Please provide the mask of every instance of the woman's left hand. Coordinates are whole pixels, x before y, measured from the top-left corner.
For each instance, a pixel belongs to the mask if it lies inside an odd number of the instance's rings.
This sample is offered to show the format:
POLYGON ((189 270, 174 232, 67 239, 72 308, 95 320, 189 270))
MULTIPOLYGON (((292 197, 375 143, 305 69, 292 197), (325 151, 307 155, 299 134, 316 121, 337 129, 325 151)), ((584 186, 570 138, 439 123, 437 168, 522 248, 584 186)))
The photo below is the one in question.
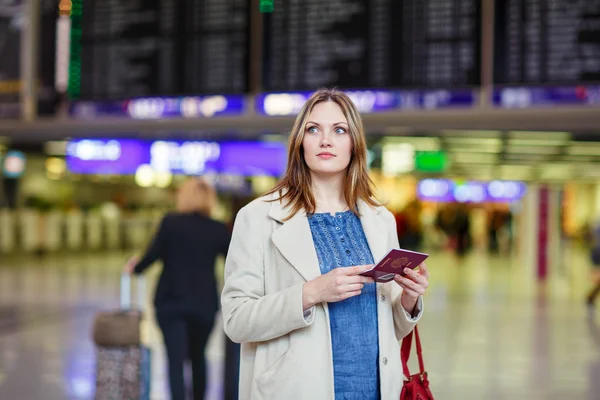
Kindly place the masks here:
POLYGON ((412 314, 417 303, 419 296, 423 295, 428 285, 429 272, 425 263, 422 263, 419 267, 417 271, 407 268, 404 271, 407 276, 396 275, 395 282, 403 288, 402 299, 401 299, 404 309, 411 314, 412 314))

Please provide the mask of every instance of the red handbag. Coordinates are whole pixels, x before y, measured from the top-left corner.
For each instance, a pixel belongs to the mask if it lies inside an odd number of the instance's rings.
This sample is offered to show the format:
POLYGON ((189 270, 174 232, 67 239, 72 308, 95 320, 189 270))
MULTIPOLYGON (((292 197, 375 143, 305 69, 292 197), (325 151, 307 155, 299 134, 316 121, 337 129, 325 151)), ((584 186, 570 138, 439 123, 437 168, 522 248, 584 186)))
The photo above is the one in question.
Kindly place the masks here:
POLYGON ((403 373, 407 380, 405 380, 403 386, 400 396, 400 400, 435 400, 429 388, 429 383, 427 373, 424 368, 421 345, 417 326, 415 326, 414 331, 420 373, 411 376, 409 371, 408 364, 412 343, 413 332, 412 331, 402 340, 401 354, 401 358, 403 369, 403 373))

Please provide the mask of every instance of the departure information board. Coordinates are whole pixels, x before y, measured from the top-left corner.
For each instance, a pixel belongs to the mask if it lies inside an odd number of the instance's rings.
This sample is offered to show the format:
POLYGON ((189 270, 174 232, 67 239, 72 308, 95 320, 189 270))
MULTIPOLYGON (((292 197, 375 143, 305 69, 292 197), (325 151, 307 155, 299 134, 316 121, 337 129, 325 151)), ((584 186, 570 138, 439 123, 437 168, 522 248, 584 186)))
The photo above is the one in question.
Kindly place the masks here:
POLYGON ((264 38, 263 87, 268 91, 312 90, 318 87, 335 85, 345 88, 431 88, 448 88, 478 85, 480 80, 481 0, 277 0, 273 14, 264 14, 264 38))
MULTIPOLYGON (((21 106, 20 107, 21 73, 22 32, 26 26, 24 16, 23 18, 25 2, 13 0, 4 1, 0 0, 0 118, 15 118, 20 116, 21 106)), ((54 113, 55 94, 54 89, 56 38, 56 21, 58 13, 58 7, 55 0, 41 0, 39 6, 39 50, 37 54, 39 89, 37 94, 38 98, 38 113, 44 115, 54 113)))
POLYGON ((110 0, 83 0, 81 48, 80 98, 97 100, 106 99, 118 99, 142 96, 169 96, 191 94, 226 93, 241 93, 247 90, 248 41, 249 33, 249 0, 142 0, 132 1, 110 0))
POLYGON ((593 82, 600 81, 600 0, 496 0, 495 19, 495 34, 494 79, 497 84, 574 84, 580 82, 593 82))

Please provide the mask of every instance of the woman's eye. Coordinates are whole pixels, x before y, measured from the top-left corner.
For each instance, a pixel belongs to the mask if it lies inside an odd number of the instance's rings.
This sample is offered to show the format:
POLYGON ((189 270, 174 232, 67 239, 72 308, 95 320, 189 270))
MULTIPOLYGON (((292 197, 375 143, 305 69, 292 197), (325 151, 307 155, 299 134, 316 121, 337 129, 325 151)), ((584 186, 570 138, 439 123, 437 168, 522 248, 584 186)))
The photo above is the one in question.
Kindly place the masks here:
POLYGON ((314 126, 310 127, 307 130, 307 132, 311 133, 315 133, 317 132, 317 128, 314 126))
POLYGON ((346 130, 343 128, 338 128, 334 131, 338 134, 342 134, 346 133, 346 130))

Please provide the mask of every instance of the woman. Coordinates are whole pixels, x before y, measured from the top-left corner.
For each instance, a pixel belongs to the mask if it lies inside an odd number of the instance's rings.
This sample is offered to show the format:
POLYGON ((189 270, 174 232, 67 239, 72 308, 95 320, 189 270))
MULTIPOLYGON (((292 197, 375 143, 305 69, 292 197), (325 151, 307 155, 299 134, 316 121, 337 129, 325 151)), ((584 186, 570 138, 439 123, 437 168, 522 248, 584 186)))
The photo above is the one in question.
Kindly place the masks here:
POLYGON ((393 248, 399 247, 393 214, 373 200, 373 191, 366 167, 366 142, 360 116, 354 104, 344 93, 334 90, 319 90, 310 97, 298 116, 289 139, 289 159, 286 173, 281 182, 268 194, 244 207, 236 217, 231 244, 225 266, 225 283, 221 298, 225 332, 233 341, 241 343, 240 399, 361 399, 399 399, 402 383, 399 341, 412 330, 423 312, 422 296, 428 284, 428 272, 423 264, 418 272, 407 271, 409 278, 397 277, 395 281, 384 284, 374 284, 371 279, 359 275, 393 248))
POLYGON ((600 222, 599 222, 592 225, 588 230, 588 240, 590 251, 590 257, 592 265, 592 279, 593 285, 586 297, 586 302, 591 313, 595 313, 595 303, 596 299, 600 293, 600 222))
POLYGON ((218 296, 215 275, 215 260, 218 255, 225 255, 230 241, 229 231, 225 225, 210 218, 216 199, 215 191, 206 181, 197 179, 189 179, 182 185, 177 195, 177 212, 165 216, 152 243, 141 260, 131 259, 125 266, 126 272, 139 274, 158 259, 163 260, 163 269, 159 280, 155 297, 156 318, 164 339, 168 360, 170 388, 173 400, 185 400, 184 362, 191 359, 193 374, 193 384, 194 400, 203 399, 206 385, 206 373, 204 351, 213 327, 218 305, 218 296))

